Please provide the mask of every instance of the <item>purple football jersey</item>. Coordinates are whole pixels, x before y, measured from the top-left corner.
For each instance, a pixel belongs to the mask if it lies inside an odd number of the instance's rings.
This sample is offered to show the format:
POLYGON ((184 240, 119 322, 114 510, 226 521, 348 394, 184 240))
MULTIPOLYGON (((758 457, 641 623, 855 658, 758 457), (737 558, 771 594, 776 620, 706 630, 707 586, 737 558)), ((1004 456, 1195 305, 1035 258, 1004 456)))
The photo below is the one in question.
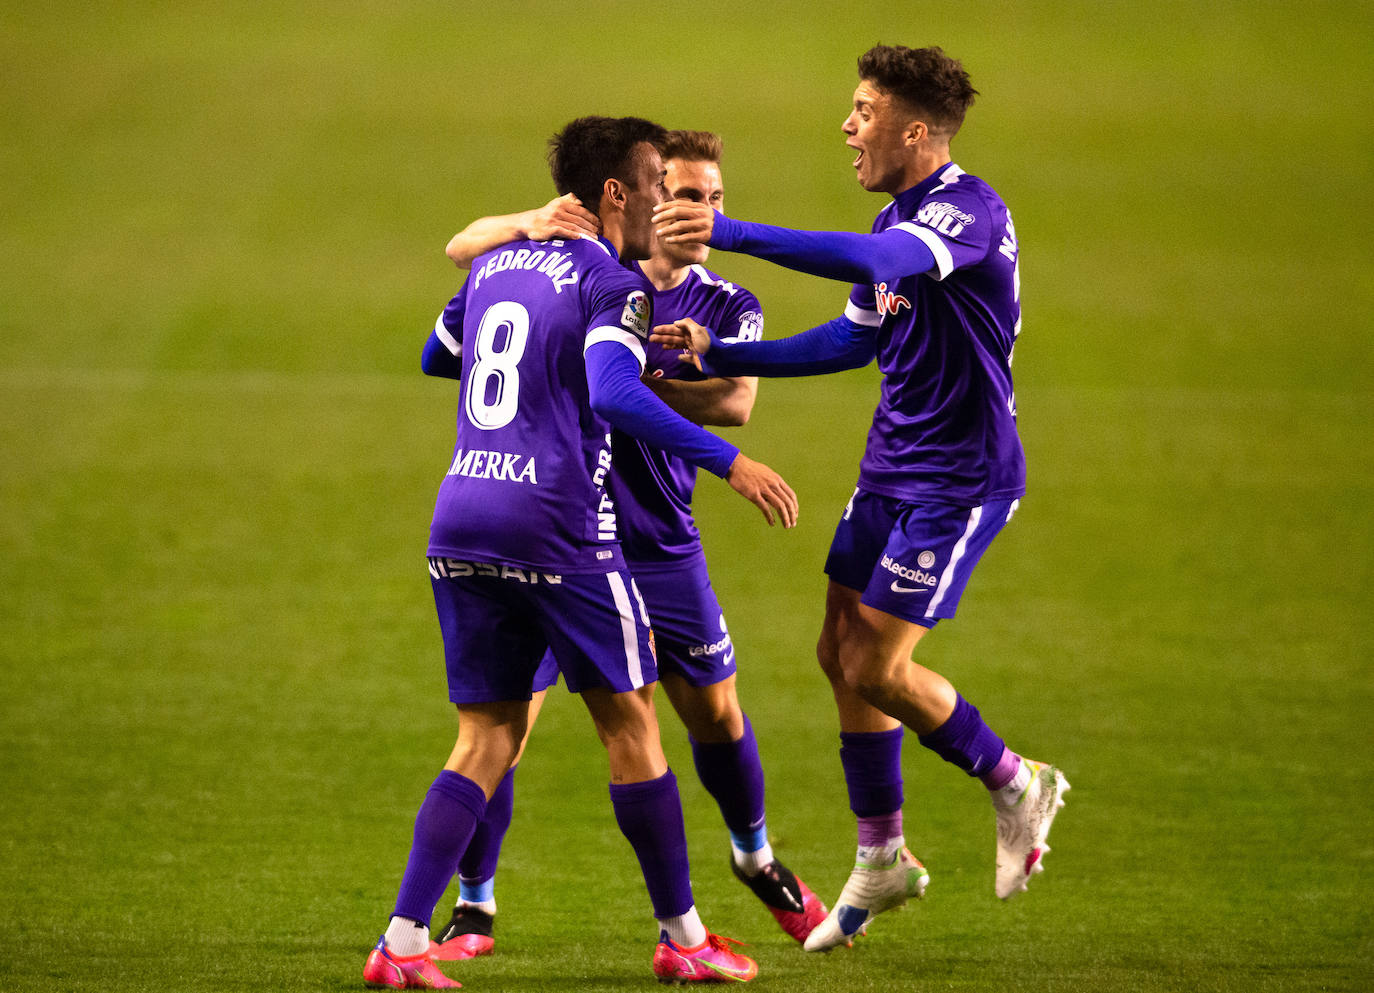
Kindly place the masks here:
POLYGON ((874 233, 896 227, 923 241, 936 258, 936 270, 886 283, 854 286, 845 314, 856 323, 878 328, 877 360, 884 379, 858 478, 862 488, 887 496, 969 506, 1024 495, 1025 463, 1016 425, 1016 410, 1010 367, 1013 347, 1021 326, 1017 238, 1007 206, 988 184, 951 164, 895 198, 874 220, 874 233))
POLYGON ((609 242, 580 239, 563 242, 515 241, 476 258, 467 282, 436 322, 435 333, 462 362, 462 393, 453 461, 439 489, 428 548, 430 557, 453 557, 555 573, 607 572, 622 565, 615 510, 604 484, 611 462, 610 426, 591 410, 583 349, 600 341, 616 341, 633 351, 641 367, 652 318, 651 288, 642 276, 622 266, 609 242))
MULTIPOLYGON (((609 486, 621 524, 622 545, 626 561, 640 570, 655 563, 672 563, 700 553, 700 535, 690 510, 697 473, 696 465, 615 430, 613 434, 614 461, 609 486)), ((725 341, 759 340, 763 334, 763 320, 761 304, 751 292, 696 264, 678 286, 666 291, 653 291, 654 322, 662 325, 687 317, 715 331, 725 341)), ((668 350, 651 341, 646 344, 646 370, 662 372, 663 378, 689 380, 705 378, 692 366, 679 361, 677 350, 668 350)))

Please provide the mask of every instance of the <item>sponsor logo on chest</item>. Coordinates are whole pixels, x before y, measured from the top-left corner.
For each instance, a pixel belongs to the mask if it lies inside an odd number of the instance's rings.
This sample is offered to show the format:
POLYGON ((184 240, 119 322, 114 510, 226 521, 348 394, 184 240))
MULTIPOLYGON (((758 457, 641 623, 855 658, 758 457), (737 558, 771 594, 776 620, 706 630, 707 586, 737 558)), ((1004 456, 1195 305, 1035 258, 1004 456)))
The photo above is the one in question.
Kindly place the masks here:
POLYGON ((880 317, 885 317, 891 314, 896 314, 903 308, 910 310, 912 306, 911 302, 907 297, 888 290, 888 286, 886 282, 875 284, 875 296, 880 317))

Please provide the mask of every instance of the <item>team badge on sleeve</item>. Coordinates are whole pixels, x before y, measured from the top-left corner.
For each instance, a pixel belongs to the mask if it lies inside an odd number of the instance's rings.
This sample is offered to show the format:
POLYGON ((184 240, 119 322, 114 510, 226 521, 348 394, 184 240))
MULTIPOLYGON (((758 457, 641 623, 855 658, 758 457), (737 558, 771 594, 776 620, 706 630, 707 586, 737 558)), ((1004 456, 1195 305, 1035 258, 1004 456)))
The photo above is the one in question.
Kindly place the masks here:
POLYGON ((762 340, 763 335, 764 316, 757 311, 748 311, 740 316, 736 334, 727 340, 743 342, 762 340))
POLYGON ((629 294, 621 317, 621 324, 642 338, 647 338, 649 333, 651 305, 647 295, 641 291, 634 291, 629 294))
POLYGON ((975 217, 946 202, 934 202, 923 205, 917 215, 918 222, 929 227, 950 238, 957 237, 965 227, 975 224, 975 217))

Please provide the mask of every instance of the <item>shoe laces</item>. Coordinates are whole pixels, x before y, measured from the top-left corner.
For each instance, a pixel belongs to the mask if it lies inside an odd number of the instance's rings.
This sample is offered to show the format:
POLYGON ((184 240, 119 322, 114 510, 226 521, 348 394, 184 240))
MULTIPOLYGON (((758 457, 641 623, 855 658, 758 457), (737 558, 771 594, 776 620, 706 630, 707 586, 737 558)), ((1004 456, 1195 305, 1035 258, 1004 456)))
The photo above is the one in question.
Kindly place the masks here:
POLYGON ((746 947, 750 944, 742 940, 729 937, 708 932, 707 938, 709 946, 715 950, 731 954, 738 954, 730 946, 732 945, 746 947))

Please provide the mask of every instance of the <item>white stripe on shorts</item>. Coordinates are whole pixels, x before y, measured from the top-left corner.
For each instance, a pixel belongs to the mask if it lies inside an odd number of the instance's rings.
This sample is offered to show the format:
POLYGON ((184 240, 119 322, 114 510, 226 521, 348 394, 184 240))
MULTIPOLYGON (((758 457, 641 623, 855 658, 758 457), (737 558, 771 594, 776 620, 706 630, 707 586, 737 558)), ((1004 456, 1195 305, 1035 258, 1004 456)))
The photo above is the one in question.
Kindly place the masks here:
POLYGON ((943 599, 954 577, 956 568, 964 556, 969 538, 977 528, 982 516, 983 507, 979 506, 972 509, 964 532, 952 551, 949 563, 941 576, 938 586, 925 614, 926 619, 934 618, 936 609, 943 599))
POLYGON ((623 642, 629 678, 633 687, 637 689, 644 685, 642 667, 639 653, 638 638, 633 606, 625 584, 619 573, 613 572, 607 574, 614 601, 620 616, 623 642))

